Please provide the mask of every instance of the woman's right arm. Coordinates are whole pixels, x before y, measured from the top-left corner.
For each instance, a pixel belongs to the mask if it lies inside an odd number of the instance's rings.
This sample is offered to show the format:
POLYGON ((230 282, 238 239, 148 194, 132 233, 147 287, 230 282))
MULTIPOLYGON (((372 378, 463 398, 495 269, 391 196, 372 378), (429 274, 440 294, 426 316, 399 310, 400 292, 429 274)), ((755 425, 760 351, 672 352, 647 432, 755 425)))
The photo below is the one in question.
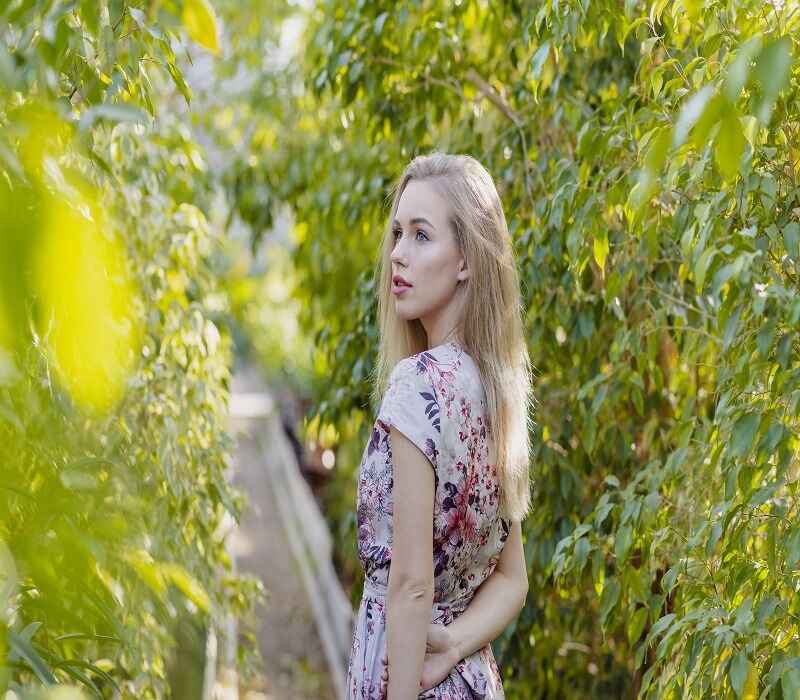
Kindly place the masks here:
POLYGON ((522 540, 520 523, 512 521, 509 534, 494 572, 480 585, 466 610, 446 627, 449 633, 452 659, 454 664, 481 649, 499 636, 520 612, 524 606, 528 590, 528 577, 522 540))

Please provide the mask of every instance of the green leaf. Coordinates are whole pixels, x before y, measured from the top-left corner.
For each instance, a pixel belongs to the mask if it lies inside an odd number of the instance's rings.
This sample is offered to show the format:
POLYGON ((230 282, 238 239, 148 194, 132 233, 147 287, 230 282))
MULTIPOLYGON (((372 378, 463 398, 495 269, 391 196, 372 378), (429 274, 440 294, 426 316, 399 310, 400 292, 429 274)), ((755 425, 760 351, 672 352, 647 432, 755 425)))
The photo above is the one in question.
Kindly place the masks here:
POLYGON ((185 0, 183 8, 182 21, 189 35, 194 41, 208 49, 213 54, 219 54, 217 19, 213 8, 208 0, 185 0))
POLYGON ((787 35, 771 42, 764 47, 757 58, 754 76, 761 88, 762 96, 756 110, 756 117, 765 125, 770 118, 774 102, 778 94, 788 83, 792 61, 792 41, 787 35))
POLYGON ((580 576, 589 554, 591 550, 591 545, 589 541, 586 537, 580 537, 575 545, 573 557, 574 561, 575 575, 580 576))
POLYGON ((800 527, 796 526, 795 527, 786 539, 786 568, 792 570, 800 559, 800 527))
POLYGON ((97 4, 97 0, 80 0, 80 15, 82 21, 91 34, 96 36, 100 27, 99 22, 99 16, 97 4))
POLYGON ((204 612, 209 613, 211 606, 211 602, 209 597, 199 582, 195 579, 182 567, 175 563, 161 563, 160 569, 166 577, 170 580, 193 602, 204 612))
POLYGON ((780 366, 784 369, 788 368, 791 354, 793 333, 788 332, 783 334, 777 345, 776 352, 776 358, 780 366))
POLYGON ((755 412, 751 412, 741 416, 736 422, 732 430, 732 437, 730 445, 730 453, 734 456, 741 457, 748 453, 751 449, 760 421, 761 416, 755 412))
POLYGON ((383 30, 384 25, 389 15, 389 11, 384 11, 376 17, 373 27, 374 33, 376 36, 380 36, 383 30))
POLYGON ((717 94, 712 97, 706 105, 699 119, 691 130, 691 137, 692 145, 699 151, 703 151, 706 145, 711 130, 718 121, 727 103, 722 95, 717 94))
POLYGON ((694 266, 694 273, 695 287, 698 293, 702 292, 707 271, 713 258, 718 252, 712 245, 703 251, 694 266))
POLYGON ((79 130, 86 131, 91 128, 97 120, 102 119, 114 122, 137 122, 146 124, 150 121, 144 111, 132 105, 124 104, 100 104, 91 107, 84 111, 79 120, 79 130))
POLYGON ((658 131, 656 135, 651 138, 644 164, 645 167, 654 177, 659 175, 662 169, 673 140, 672 127, 662 127, 658 131))
POLYGON ((775 327, 775 321, 764 323, 764 325, 756 336, 756 342, 760 355, 766 359, 774 337, 775 327))
POLYGON ((689 132, 702 117, 713 94, 713 87, 710 85, 705 85, 696 93, 687 99, 680 112, 673 131, 673 135, 672 146, 677 148, 685 142, 689 132))
POLYGON ((797 259, 800 255, 800 225, 796 222, 791 222, 783 228, 783 237, 786 250, 790 257, 797 259))
POLYGON ((732 180, 739 174, 740 164, 746 141, 739 116, 737 110, 731 106, 723 114, 719 132, 716 139, 714 155, 717 165, 722 176, 727 180, 732 180))
POLYGON ((633 537, 632 529, 630 525, 624 525, 617 531, 615 539, 615 555, 619 561, 617 563, 620 567, 624 562, 631 545, 633 537))
POLYGON ((738 698, 742 698, 751 663, 745 652, 741 651, 731 658, 729 669, 729 680, 732 687, 738 698))
POLYGON ((128 7, 127 11, 139 28, 147 32, 152 38, 157 39, 164 40, 164 34, 156 27, 152 26, 147 23, 147 17, 143 11, 134 7, 128 7))
POLYGON ((603 271, 605 267, 605 263, 609 250, 609 244, 607 230, 601 230, 594 235, 593 250, 595 262, 603 271))
POLYGON ((550 48, 550 41, 546 40, 537 50, 531 60, 531 69, 530 76, 532 80, 538 80, 541 74, 541 70, 548 57, 550 48))
POLYGON ((616 577, 611 577, 605 581, 601 598, 601 611, 600 620, 601 626, 605 627, 607 618, 617 603, 619 599, 621 588, 620 583, 616 577))
POLYGON ((675 585, 679 572, 679 564, 676 564, 669 569, 662 578, 661 586, 665 593, 669 594, 675 585))
POLYGON ((757 35, 746 42, 737 50, 735 60, 729 65, 728 72, 724 84, 724 88, 725 94, 729 102, 735 103, 748 79, 751 63, 761 48, 762 42, 761 36, 757 35))
POLYGON ((167 60, 167 69, 174 83, 186 100, 187 104, 191 102, 192 94, 191 88, 186 82, 181 72, 172 60, 167 60))
POLYGON ((629 619, 627 627, 628 644, 632 645, 638 641, 646 624, 648 613, 648 609, 645 607, 640 607, 629 619))
POLYGON ((161 599, 166 592, 166 585, 162 571, 147 551, 143 549, 125 551, 122 556, 131 566, 136 572, 145 584, 161 599))
MULTIPOLYGON (((29 625, 22 633, 17 634, 12 631, 8 632, 12 661, 15 657, 23 660, 42 683, 49 685, 56 683, 56 679, 45 662, 35 649, 30 641, 31 632, 31 628, 36 629, 33 625, 29 625)), ((37 628, 40 623, 36 623, 37 628)))
POLYGON ((795 700, 800 697, 800 671, 796 668, 786 667, 781 676, 781 688, 784 698, 795 700))
POLYGON ((670 613, 663 616, 653 625, 648 634, 648 639, 653 639, 669 627, 676 618, 676 613, 670 613))

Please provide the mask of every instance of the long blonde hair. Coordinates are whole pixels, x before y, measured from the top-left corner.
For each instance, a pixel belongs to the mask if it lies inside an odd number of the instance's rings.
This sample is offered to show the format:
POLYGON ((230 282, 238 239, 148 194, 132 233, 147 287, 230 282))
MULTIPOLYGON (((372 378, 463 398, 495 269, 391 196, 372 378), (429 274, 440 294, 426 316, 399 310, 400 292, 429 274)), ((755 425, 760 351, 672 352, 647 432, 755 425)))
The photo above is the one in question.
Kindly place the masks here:
POLYGON ((511 239, 500 199, 491 176, 477 160, 468 155, 434 152, 415 157, 407 166, 389 196, 393 198, 376 269, 378 312, 380 335, 377 364, 373 376, 373 399, 379 403, 387 386, 390 373, 398 361, 428 348, 426 333, 419 319, 407 321, 397 316, 390 298, 392 267, 390 257, 394 246, 392 227, 401 195, 410 180, 429 180, 451 205, 452 213, 451 226, 460 252, 465 257, 470 276, 467 282, 461 323, 463 347, 476 363, 484 386, 494 448, 490 458, 496 466, 501 488, 501 512, 511 520, 522 521, 531 508, 529 453, 530 443, 531 410, 534 400, 531 377, 531 366, 523 328, 520 286, 511 239))

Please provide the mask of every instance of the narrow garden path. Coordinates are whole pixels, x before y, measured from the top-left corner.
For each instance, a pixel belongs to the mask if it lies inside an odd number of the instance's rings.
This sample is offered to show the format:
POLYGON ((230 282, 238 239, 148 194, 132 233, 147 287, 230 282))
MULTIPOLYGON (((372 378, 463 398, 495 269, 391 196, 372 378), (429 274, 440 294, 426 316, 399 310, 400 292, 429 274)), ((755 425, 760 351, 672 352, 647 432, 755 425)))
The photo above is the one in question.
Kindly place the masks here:
POLYGON ((295 455, 283 431, 277 408, 257 370, 248 365, 238 370, 233 380, 231 410, 231 430, 238 440, 233 462, 233 484, 248 496, 249 501, 239 527, 232 536, 232 549, 239 571, 252 573, 259 577, 267 590, 267 606, 259 611, 262 616, 257 622, 256 633, 263 658, 265 675, 249 687, 240 689, 240 697, 246 700, 336 700, 335 684, 332 680, 314 613, 297 561, 296 547, 288 538, 296 533, 286 533, 284 508, 289 504, 278 502, 283 493, 276 477, 276 464, 269 464, 270 460, 283 460, 282 468, 298 469, 295 455))

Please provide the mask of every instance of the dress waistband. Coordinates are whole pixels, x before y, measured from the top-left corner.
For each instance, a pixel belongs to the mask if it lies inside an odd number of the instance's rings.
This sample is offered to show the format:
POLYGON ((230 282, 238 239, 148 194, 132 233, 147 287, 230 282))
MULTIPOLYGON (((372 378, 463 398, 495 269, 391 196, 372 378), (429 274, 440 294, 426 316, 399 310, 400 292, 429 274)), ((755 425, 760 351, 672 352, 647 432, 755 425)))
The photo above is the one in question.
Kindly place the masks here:
MULTIPOLYGON (((447 625, 466 610, 474 595, 474 591, 445 601, 434 601, 432 608, 432 622, 447 625)), ((388 586, 365 577, 362 598, 385 600, 388 592, 388 586)))

